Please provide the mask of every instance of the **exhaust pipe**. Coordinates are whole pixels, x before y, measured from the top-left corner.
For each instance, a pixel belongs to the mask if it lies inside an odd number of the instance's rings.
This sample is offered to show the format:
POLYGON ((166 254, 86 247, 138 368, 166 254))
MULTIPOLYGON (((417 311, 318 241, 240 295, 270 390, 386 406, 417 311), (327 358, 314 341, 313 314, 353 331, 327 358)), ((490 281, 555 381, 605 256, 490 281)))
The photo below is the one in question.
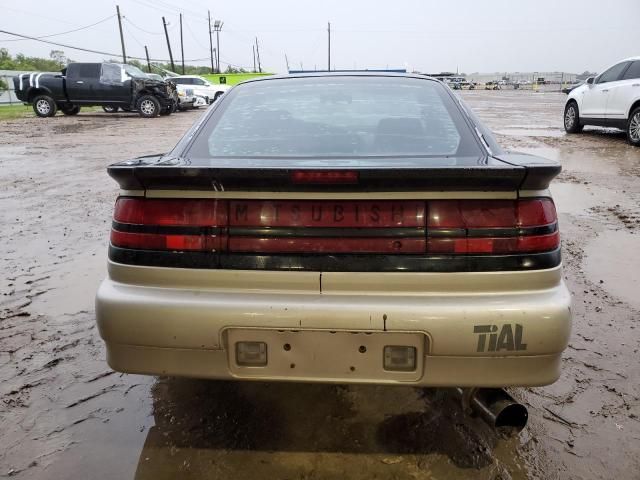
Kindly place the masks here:
POLYGON ((528 412, 526 407, 513 399, 505 390, 496 388, 454 388, 456 394, 462 401, 463 409, 468 413, 475 413, 494 429, 501 429, 505 428, 510 429, 516 432, 523 430, 527 423, 528 417, 528 412))

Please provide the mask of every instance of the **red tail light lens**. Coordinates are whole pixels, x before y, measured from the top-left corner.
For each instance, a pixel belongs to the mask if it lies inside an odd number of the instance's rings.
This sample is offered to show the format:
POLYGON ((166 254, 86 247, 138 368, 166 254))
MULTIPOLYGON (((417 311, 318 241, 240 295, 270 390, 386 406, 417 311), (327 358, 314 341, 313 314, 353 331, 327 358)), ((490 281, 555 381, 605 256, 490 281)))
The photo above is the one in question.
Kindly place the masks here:
POLYGON ((554 204, 549 198, 514 200, 385 200, 342 200, 328 201, 281 200, 154 199, 123 197, 116 202, 111 240, 112 246, 130 249, 243 253, 268 254, 376 254, 495 255, 544 252, 558 248, 560 242, 554 204))
POLYGON ((119 198, 116 203, 114 215, 114 221, 132 224, 166 226, 211 226, 226 225, 226 204, 213 199, 167 199, 119 198))
POLYGON ((538 226, 551 224, 557 221, 554 203, 549 199, 527 199, 523 200, 441 200, 428 202, 428 221, 427 226, 431 228, 497 228, 501 227, 508 228, 538 226))
POLYGON ((193 251, 217 251, 221 249, 223 236, 218 228, 227 224, 227 204, 213 199, 154 199, 121 197, 117 200, 114 213, 114 223, 111 235, 111 244, 122 248, 152 250, 193 251))
POLYGON ((536 199, 508 200, 452 200, 432 201, 428 202, 428 215, 427 226, 428 236, 427 251, 431 253, 452 254, 496 254, 527 253, 553 250, 559 246, 560 239, 557 229, 557 217, 555 207, 550 198, 536 199))
POLYGON ((541 235, 524 236, 509 238, 428 238, 427 249, 428 253, 451 254, 498 254, 529 253, 553 250, 559 246, 559 234, 557 231, 551 234, 541 235))
POLYGON ((425 227, 425 201, 290 201, 234 200, 229 203, 229 226, 274 227, 341 227, 358 228, 425 227))

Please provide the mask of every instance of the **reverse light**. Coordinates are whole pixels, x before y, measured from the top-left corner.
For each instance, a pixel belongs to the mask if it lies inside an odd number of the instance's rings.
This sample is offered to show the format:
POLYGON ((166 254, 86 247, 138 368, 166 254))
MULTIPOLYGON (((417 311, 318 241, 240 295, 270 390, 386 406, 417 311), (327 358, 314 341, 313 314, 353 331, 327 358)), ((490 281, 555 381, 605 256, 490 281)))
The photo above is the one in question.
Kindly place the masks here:
POLYGON ((416 348, 409 346, 385 346, 383 352, 383 365, 385 370, 390 371, 416 371, 416 348))
POLYGON ((265 366, 267 363, 267 344, 263 342, 236 342, 236 363, 240 366, 265 366))

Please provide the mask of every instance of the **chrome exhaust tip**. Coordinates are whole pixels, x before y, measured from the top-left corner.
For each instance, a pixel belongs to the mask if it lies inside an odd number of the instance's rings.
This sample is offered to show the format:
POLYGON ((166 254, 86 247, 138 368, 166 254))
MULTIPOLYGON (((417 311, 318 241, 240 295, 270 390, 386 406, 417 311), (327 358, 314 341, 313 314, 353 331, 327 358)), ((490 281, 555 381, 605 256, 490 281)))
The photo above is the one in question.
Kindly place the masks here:
POLYGON ((454 388, 455 392, 462 401, 463 409, 468 413, 474 413, 484 420, 488 425, 497 430, 510 430, 517 433, 524 429, 528 420, 528 412, 526 407, 515 400, 504 389, 492 388, 474 388, 470 389, 454 388))

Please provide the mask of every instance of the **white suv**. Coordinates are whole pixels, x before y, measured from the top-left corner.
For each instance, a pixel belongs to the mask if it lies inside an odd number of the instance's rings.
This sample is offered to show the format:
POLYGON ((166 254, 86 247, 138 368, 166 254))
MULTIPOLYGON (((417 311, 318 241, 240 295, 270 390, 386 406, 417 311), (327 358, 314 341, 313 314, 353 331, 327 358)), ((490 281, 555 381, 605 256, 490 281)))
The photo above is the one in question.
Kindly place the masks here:
POLYGON ((203 97, 207 99, 208 103, 212 103, 230 88, 228 85, 220 84, 214 84, 199 76, 191 75, 183 75, 181 76, 171 77, 171 80, 178 85, 188 85, 188 88, 193 89, 194 95, 203 97))
POLYGON ((640 146, 640 57, 634 57, 622 61, 612 66, 596 77, 589 77, 585 84, 571 91, 565 106, 564 121, 565 130, 569 133, 579 133, 585 125, 593 125, 619 128, 626 131, 629 142, 635 146, 640 146))

